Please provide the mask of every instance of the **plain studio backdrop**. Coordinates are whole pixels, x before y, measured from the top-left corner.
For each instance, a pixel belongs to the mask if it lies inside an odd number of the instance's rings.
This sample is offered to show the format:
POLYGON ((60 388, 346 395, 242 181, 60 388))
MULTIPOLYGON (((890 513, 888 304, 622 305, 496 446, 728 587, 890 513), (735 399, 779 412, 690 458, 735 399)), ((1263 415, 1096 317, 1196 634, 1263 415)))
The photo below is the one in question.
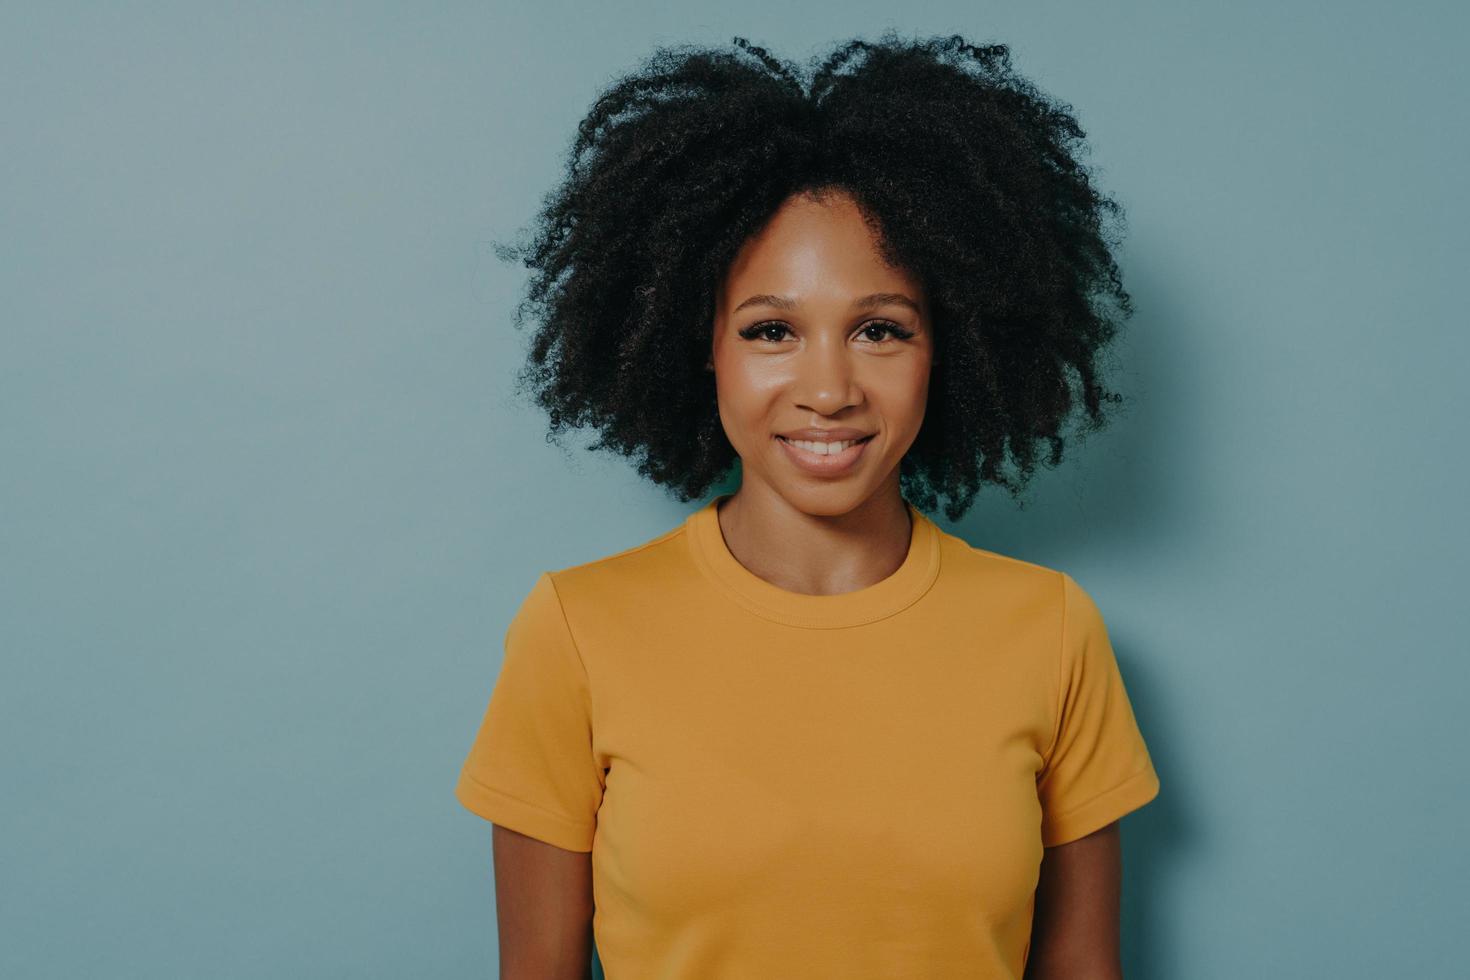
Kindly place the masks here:
POLYGON ((526 342, 509 324, 525 271, 494 258, 556 180, 575 125, 601 87, 662 43, 749 40, 798 61, 852 36, 952 34, 1009 44, 1017 70, 1074 108, 1092 149, 1088 161, 1128 214, 1123 270, 1137 308, 1117 352, 1131 413, 1036 480, 1026 509, 989 490, 954 532, 979 546, 1069 571, 1101 607, 1164 788, 1156 801, 1125 820, 1124 957, 1131 980, 1461 976, 1470 866, 1467 749, 1466 315, 1467 6, 1447 3, 928 3, 921 11, 869 3, 4 4, 0 9, 0 695, 0 975, 18 978, 442 978, 494 975, 495 928, 490 826, 459 807, 451 789, 498 669, 506 622, 540 571, 608 555, 672 527, 689 511, 615 459, 547 445, 543 419, 508 390, 526 342))

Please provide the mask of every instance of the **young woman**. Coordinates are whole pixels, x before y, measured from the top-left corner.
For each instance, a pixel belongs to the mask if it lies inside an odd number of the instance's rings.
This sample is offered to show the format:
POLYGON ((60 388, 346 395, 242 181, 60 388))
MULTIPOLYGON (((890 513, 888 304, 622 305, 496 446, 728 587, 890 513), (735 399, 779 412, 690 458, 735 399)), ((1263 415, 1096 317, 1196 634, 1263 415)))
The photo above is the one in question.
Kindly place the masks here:
POLYGON ((1084 135, 1070 115, 1013 73, 1005 46, 974 47, 957 38, 905 41, 844 44, 804 82, 791 68, 738 38, 732 51, 668 47, 608 90, 581 125, 564 184, 544 205, 536 239, 518 252, 536 273, 527 303, 540 322, 522 380, 550 415, 552 432, 585 425, 683 501, 700 498, 738 462, 739 489, 706 501, 677 526, 626 551, 539 575, 506 632, 504 661, 455 791, 464 806, 492 822, 502 978, 585 978, 594 951, 609 978, 1118 978, 1121 817, 1155 798, 1159 786, 1096 605, 1067 573, 973 547, 926 517, 942 495, 955 521, 986 482, 1020 493, 1046 440, 1048 466, 1062 459, 1062 428, 1080 401, 1084 429, 1101 427, 1108 402, 1095 361, 1130 309, 1104 230, 1117 205, 1095 191, 1074 153, 1084 135))

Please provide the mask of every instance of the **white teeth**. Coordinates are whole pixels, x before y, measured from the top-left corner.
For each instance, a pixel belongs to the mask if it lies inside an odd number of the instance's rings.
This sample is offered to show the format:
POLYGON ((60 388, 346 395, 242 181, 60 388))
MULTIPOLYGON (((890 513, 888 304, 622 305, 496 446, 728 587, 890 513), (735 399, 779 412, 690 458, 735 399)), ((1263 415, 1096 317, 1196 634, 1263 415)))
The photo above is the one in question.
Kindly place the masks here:
POLYGON ((830 443, 789 439, 785 440, 791 444, 817 454, 834 454, 842 451, 862 440, 848 440, 830 443))

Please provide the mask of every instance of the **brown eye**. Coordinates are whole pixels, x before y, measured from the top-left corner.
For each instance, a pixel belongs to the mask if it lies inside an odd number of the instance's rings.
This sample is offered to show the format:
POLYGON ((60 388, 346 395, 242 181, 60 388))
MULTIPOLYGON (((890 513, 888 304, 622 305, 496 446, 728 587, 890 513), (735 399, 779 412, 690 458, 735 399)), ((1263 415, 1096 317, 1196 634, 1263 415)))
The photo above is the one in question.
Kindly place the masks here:
POLYGON ((774 341, 779 341, 780 336, 763 336, 772 331, 787 330, 786 325, 777 321, 768 321, 752 325, 741 330, 738 335, 743 339, 752 340, 758 338, 774 341))
MULTIPOLYGON (((867 333, 875 330, 890 334, 897 339, 910 339, 914 334, 897 324, 890 321, 874 321, 864 326, 862 333, 867 333)), ((879 343, 883 342, 881 337, 872 339, 879 343)))

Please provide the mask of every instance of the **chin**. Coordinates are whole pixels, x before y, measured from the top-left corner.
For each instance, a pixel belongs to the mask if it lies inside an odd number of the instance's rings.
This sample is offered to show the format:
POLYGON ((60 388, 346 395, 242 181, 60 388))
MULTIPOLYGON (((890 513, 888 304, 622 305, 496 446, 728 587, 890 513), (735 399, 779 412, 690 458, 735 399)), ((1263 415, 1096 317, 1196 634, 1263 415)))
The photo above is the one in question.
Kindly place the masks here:
POLYGON ((771 484, 778 494, 795 508, 813 516, 835 517, 849 513, 858 508, 876 492, 877 487, 868 481, 855 478, 825 481, 814 478, 802 480, 782 480, 771 484))

